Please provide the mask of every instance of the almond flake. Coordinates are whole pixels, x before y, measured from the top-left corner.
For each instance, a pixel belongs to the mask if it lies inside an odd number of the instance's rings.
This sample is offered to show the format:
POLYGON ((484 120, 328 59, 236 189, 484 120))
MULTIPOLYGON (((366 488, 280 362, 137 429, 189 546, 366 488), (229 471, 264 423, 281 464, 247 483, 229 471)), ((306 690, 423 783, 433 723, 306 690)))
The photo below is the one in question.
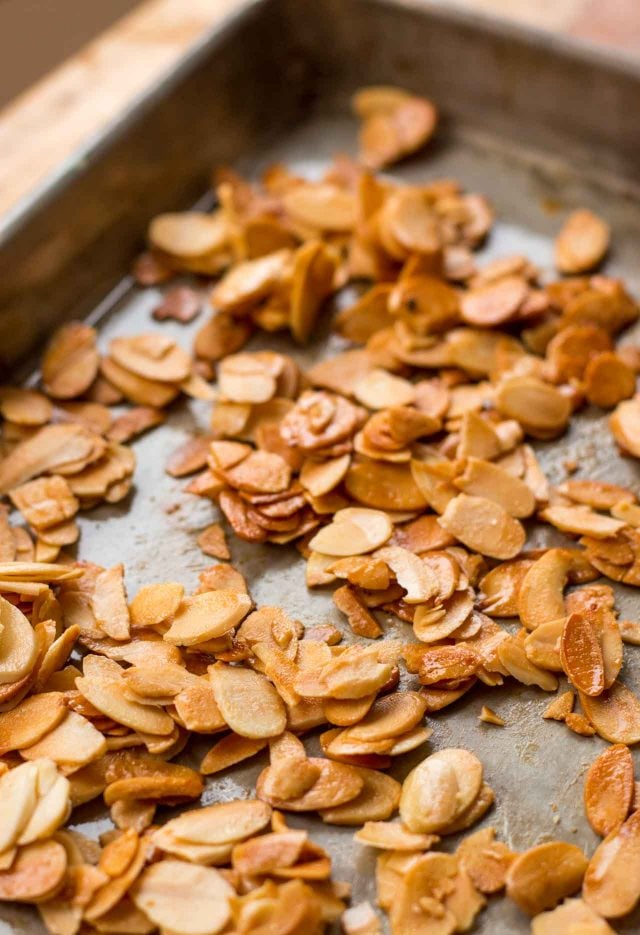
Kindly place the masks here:
POLYGON ((508 869, 506 880, 507 894, 525 912, 532 916, 536 915, 546 909, 552 909, 564 898, 573 894, 580 888, 588 863, 587 859, 579 848, 572 844, 552 841, 534 847, 517 856, 508 869))

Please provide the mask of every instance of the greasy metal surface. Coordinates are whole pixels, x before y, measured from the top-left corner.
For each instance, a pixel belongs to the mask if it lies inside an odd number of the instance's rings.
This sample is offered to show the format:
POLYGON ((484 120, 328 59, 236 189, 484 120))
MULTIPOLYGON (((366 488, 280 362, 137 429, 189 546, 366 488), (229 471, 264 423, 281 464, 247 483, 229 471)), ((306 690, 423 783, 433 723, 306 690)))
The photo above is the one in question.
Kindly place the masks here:
MULTIPOLYGON (((550 697, 541 691, 511 684, 505 690, 476 689, 457 704, 430 719, 435 732, 430 743, 402 759, 393 772, 399 779, 428 752, 447 746, 463 746, 475 751, 485 764, 486 779, 496 791, 496 806, 484 821, 495 826, 499 837, 518 850, 554 836, 572 841, 592 851, 597 841, 583 819, 582 784, 585 768, 605 745, 601 740, 578 738, 562 725, 543 721, 540 715, 550 697), (477 721, 482 703, 489 703, 508 723, 501 729, 477 721)), ((498 209, 500 222, 480 258, 523 251, 549 273, 551 269, 551 237, 562 217, 548 210, 551 203, 562 209, 584 204, 602 212, 613 225, 615 247, 608 270, 626 277, 636 293, 640 292, 640 271, 637 260, 640 207, 631 197, 613 192, 606 181, 583 182, 565 163, 536 157, 517 145, 517 133, 498 137, 454 117, 441 143, 394 174, 411 181, 450 176, 461 179, 467 188, 487 193, 498 209)), ((214 506, 182 493, 183 483, 165 476, 163 465, 175 446, 197 427, 206 429, 209 405, 182 402, 172 408, 167 424, 134 443, 139 462, 133 496, 122 506, 97 509, 81 517, 82 534, 77 554, 105 565, 124 561, 130 596, 145 582, 173 579, 195 586, 198 571, 208 563, 195 544, 196 532, 216 517, 214 506)), ((305 590, 302 561, 293 547, 249 546, 229 536, 233 559, 246 575, 256 604, 278 604, 308 625, 329 619, 344 630, 344 622, 332 605, 330 592, 305 590)), ((337 84, 331 107, 317 106, 318 113, 304 124, 283 134, 272 148, 252 147, 241 133, 234 146, 241 168, 253 170, 275 159, 285 160, 301 173, 316 174, 335 151, 354 151, 355 126, 350 118, 332 115, 335 102, 351 88, 337 84)), ((603 415, 589 412, 580 416, 565 439, 537 448, 551 480, 563 477, 562 462, 569 456, 580 463, 580 476, 597 477, 640 488, 638 462, 617 457, 603 415)), ((326 826, 316 817, 291 816, 291 825, 308 827, 314 838, 332 852, 335 878, 353 882, 353 900, 374 899, 374 852, 352 842, 353 830, 326 826)), ((158 300, 159 290, 132 288, 103 309, 102 347, 116 334, 133 334, 151 327, 163 329, 189 349, 195 327, 151 323, 150 312, 158 300)), ((266 758, 262 755, 248 765, 235 768, 209 782, 204 798, 207 803, 249 793, 266 758)), ((529 921, 506 899, 493 899, 480 918, 476 931, 498 935, 529 932, 529 921)), ((261 339, 253 344, 284 348, 304 364, 342 345, 333 337, 300 354, 287 339, 261 339)), ((96 803, 74 813, 75 826, 95 835, 110 825, 103 809, 96 803)), ((37 930, 32 911, 3 907, 0 914, 15 931, 37 930)), ((640 650, 626 646, 625 680, 640 691, 640 650)), ((620 616, 634 619, 639 611, 635 591, 618 587, 620 616)), ((211 742, 206 737, 190 747, 186 761, 196 764, 211 742)), ((410 629, 403 623, 388 621, 386 630, 409 637, 410 629)), ((615 925, 619 931, 638 931, 640 916, 615 925)), ((543 542, 539 531, 533 530, 530 543, 543 542)), ((446 849, 456 846, 456 837, 443 842, 446 849)), ((393 48, 393 30, 384 39, 393 48)), ((443 92, 440 100, 447 112, 447 98, 443 92)), ((278 108, 275 99, 267 118, 278 108)), ((467 77, 482 83, 482 75, 467 77)))

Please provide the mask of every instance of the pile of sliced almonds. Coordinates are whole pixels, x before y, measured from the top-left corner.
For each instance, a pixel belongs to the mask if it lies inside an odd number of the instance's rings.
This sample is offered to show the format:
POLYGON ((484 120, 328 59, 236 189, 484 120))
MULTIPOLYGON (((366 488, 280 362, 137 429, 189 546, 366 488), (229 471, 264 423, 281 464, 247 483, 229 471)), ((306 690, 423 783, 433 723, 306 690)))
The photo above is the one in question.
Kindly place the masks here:
MULTIPOLYGON (((630 747, 640 742, 640 698, 625 680, 625 645, 640 645, 640 622, 619 619, 611 581, 640 587, 640 504, 635 490, 572 474, 555 487, 546 477, 532 444, 561 436, 584 405, 610 410, 610 432, 622 453, 640 459, 640 351, 614 340, 638 318, 639 308, 620 281, 595 272, 610 248, 611 231, 594 213, 582 209, 568 216, 556 240, 557 281, 544 276, 525 256, 506 256, 479 267, 473 254, 490 232, 494 213, 486 200, 449 179, 409 185, 374 173, 428 144, 439 118, 430 100, 382 85, 358 91, 352 105, 361 122, 359 160, 340 157, 314 182, 272 165, 255 184, 226 169, 216 172, 217 209, 159 215, 148 226, 149 251, 134 266, 139 284, 161 285, 179 273, 215 279, 208 296, 214 314, 196 334, 192 355, 162 329, 112 339, 101 354, 95 329, 74 321, 55 333, 42 359, 41 389, 0 388, 0 493, 9 499, 0 509, 0 901, 34 903, 49 933, 318 935, 340 920, 345 935, 377 935, 384 923, 368 902, 348 908, 350 884, 333 880, 331 856, 287 812, 316 816, 325 824, 353 828, 356 843, 376 850, 377 901, 395 935, 448 935, 473 929, 489 899, 503 892, 531 921, 533 935, 601 935, 640 904, 640 799, 630 747), (541 715, 581 736, 607 742, 584 776, 585 818, 602 841, 590 856, 568 841, 546 840, 518 853, 480 822, 493 805, 501 765, 440 741, 435 715, 481 685, 498 691, 515 682, 552 694, 541 715), (122 501, 132 488, 136 457, 127 443, 158 424, 181 394, 212 403, 210 433, 189 438, 169 459, 166 471, 220 511, 196 539, 203 553, 221 561, 203 570, 191 594, 177 581, 150 582, 130 596, 123 567, 74 560, 78 511, 122 501), (227 527, 248 543, 295 544, 305 561, 308 588, 330 587, 346 627, 323 622, 306 627, 277 606, 256 607, 241 571, 228 564, 227 527), (299 344, 314 337, 324 306, 340 292, 332 324, 338 352, 305 370, 283 351, 244 349, 254 331, 288 331, 299 344), (114 826, 98 842, 63 827, 79 806, 102 798, 114 826), (217 775, 260 755, 261 770, 249 797, 229 800, 217 775), (552 548, 527 547, 534 522, 552 528, 552 548), (408 752, 413 766, 401 782, 388 772, 408 752), (358 298, 344 302, 346 285, 358 285, 358 298), (399 621, 392 638, 384 632, 390 616, 399 621), (455 835, 454 847, 438 848, 442 838, 455 835), (193 740, 209 737, 204 757, 193 740)), ((189 322, 204 304, 200 286, 173 285, 153 312, 155 321, 189 322)), ((509 726, 509 712, 482 706, 482 730, 509 726)))

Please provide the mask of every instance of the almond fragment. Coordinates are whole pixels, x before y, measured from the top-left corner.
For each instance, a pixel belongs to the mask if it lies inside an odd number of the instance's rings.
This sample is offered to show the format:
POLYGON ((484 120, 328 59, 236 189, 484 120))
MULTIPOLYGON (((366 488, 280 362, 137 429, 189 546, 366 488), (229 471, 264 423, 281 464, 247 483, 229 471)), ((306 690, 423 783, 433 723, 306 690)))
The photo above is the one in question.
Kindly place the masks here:
POLYGON ((15 682, 26 676, 31 670, 36 660, 37 652, 37 645, 34 631, 29 621, 19 609, 8 601, 0 596, 0 685, 15 682))
POLYGON ((470 549, 485 555, 503 560, 513 558, 523 547, 525 540, 525 533, 521 523, 508 514, 502 506, 483 497, 471 496, 463 493, 451 499, 439 521, 442 526, 470 549))
POLYGON ((149 224, 148 237, 152 246, 172 256, 189 258, 202 256, 222 249, 226 241, 226 226, 221 215, 193 211, 159 214, 149 224))
POLYGON ((552 841, 534 847, 517 856, 508 869, 506 879, 507 895, 525 912, 532 916, 536 915, 546 909, 554 908, 561 900, 577 891, 580 887, 587 868, 588 862, 582 851, 576 846, 563 842, 552 841))
POLYGON ((485 705, 483 705, 478 720, 498 726, 505 726, 505 722, 503 718, 495 713, 492 709, 485 705))
POLYGON ((458 847, 457 854, 460 865, 469 875, 473 883, 480 892, 487 894, 499 892, 506 884, 506 877, 509 867, 516 856, 506 845, 495 840, 495 828, 484 828, 465 838, 458 847))
POLYGON ((594 736, 596 731, 587 718, 583 714, 576 712, 571 712, 565 716, 564 721, 568 728, 578 735, 589 737, 594 736))
POLYGON ((124 584, 124 568, 122 564, 118 564, 110 569, 100 572, 96 578, 92 602, 93 611, 97 625, 111 638, 124 641, 130 637, 130 621, 124 584))
POLYGON ((555 260, 558 270, 565 274, 575 274, 589 271, 600 264, 608 250, 610 239, 610 228, 600 217, 586 209, 579 209, 569 215, 556 239, 555 246, 555 260))
POLYGON ((24 700, 18 707, 0 714, 0 754, 30 746, 35 743, 60 724, 67 712, 64 703, 62 694, 57 692, 47 692, 42 694, 34 695, 24 700))
POLYGON ((512 636, 499 645, 497 651, 499 661, 509 675, 526 685, 536 685, 546 691, 556 691, 558 687, 558 680, 554 675, 532 663, 526 654, 523 639, 512 636))
POLYGON ((183 597, 184 589, 182 585, 174 582, 168 582, 144 586, 138 592, 129 606, 131 625, 135 628, 149 628, 157 626, 167 620, 171 619, 177 611, 183 597))
POLYGON ((592 828, 603 837, 618 831, 627 817, 631 806, 634 788, 634 776, 633 761, 628 747, 623 744, 617 744, 606 749, 592 764, 585 779, 584 794, 585 809, 588 820, 592 828))
POLYGON ((219 523, 213 523, 201 532, 197 539, 197 544, 205 554, 221 560, 226 560, 230 558, 230 554, 223 529, 219 523))
POLYGON ((381 850, 396 851, 424 851, 429 849, 440 840, 437 836, 417 833, 409 831, 401 822, 379 821, 366 821, 360 830, 355 833, 354 840, 367 845, 381 850))
POLYGON ((638 439, 638 432, 640 424, 640 397, 635 396, 631 399, 625 400, 619 403, 609 418, 609 426, 616 442, 623 450, 628 452, 635 457, 640 457, 640 443, 638 439))
POLYGON ((563 693, 553 700, 545 709, 542 716, 546 719, 564 721, 568 715, 572 712, 575 699, 575 694, 571 690, 563 693))
POLYGON ((339 610, 346 614, 350 627, 357 635, 373 639, 381 636, 383 632, 376 619, 359 598, 357 592, 346 584, 333 592, 333 600, 339 610))
POLYGON ((352 800, 361 792, 365 783, 354 767, 331 760, 320 758, 310 758, 308 762, 320 769, 318 778, 308 791, 298 798, 287 800, 279 800, 267 795, 265 788, 269 775, 270 766, 259 775, 256 787, 258 797, 279 809, 290 811, 312 811, 336 807, 352 800))
POLYGON ((322 819, 325 823, 339 825, 361 825, 367 821, 381 821, 389 818, 397 808, 400 797, 401 789, 400 782, 376 770, 354 767, 363 782, 363 787, 357 796, 344 804, 320 811, 322 819))

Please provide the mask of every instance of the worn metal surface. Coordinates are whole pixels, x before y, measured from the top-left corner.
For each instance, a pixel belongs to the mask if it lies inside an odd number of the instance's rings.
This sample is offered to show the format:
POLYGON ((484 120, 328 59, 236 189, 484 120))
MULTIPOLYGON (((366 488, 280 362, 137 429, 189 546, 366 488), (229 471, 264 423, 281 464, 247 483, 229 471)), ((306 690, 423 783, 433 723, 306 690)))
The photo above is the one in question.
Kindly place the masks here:
MULTIPOLYGON (((507 90, 522 81, 504 35, 406 10, 400 3, 371 4, 365 21, 359 0, 340 5, 348 17, 335 26, 336 39, 330 50, 325 44, 332 23, 324 21, 314 41, 311 33, 316 21, 305 2, 297 6, 310 15, 307 22, 286 4, 266 4, 280 11, 283 48, 290 51, 297 34, 300 86, 292 87, 279 77, 270 97, 256 87, 246 107, 254 120, 258 97, 264 106, 263 118, 279 131, 274 145, 264 146, 264 126, 251 141, 254 124, 245 125, 220 151, 210 141, 202 147, 210 159, 220 152, 251 172, 274 159, 284 160, 304 174, 317 174, 335 151, 354 151, 355 124, 339 110, 349 91, 376 76, 426 91, 435 87, 447 119, 440 143, 393 174, 412 182, 446 176, 461 179, 468 189, 484 192, 494 201, 500 220, 480 259, 521 251, 551 273, 551 238, 565 209, 583 204, 604 213, 614 228, 614 249, 607 271, 624 276, 637 294, 640 290, 637 243, 640 230, 640 205, 634 197, 632 167, 622 165, 628 128, 620 126, 621 146, 616 149, 612 114, 592 112, 594 134, 602 119, 601 149, 609 146, 602 173, 597 160, 586 162, 585 137, 578 132, 569 151, 583 154, 572 163, 562 159, 562 145, 544 152, 550 129, 541 127, 536 151, 522 144, 536 143, 537 110, 532 124, 522 102, 499 113, 495 88, 507 90), (348 18, 375 51, 385 46, 382 60, 362 58, 322 71, 320 51, 326 50, 336 63, 345 48, 348 18), (438 76, 430 76, 428 55, 416 71, 415 45, 421 41, 432 53, 435 34, 454 43, 438 51, 438 76), (493 62, 490 77, 481 69, 459 69, 460 35, 475 49, 475 61, 493 62), (315 87, 314 103, 306 120, 292 126, 301 101, 315 87), (475 106, 472 120, 457 97, 465 80, 475 106), (615 160, 620 161, 620 175, 609 174, 615 160), (451 110, 447 94, 449 79, 454 97, 451 110)), ((582 779, 587 766, 605 745, 601 740, 579 738, 563 726, 540 718, 550 697, 539 690, 511 684, 505 689, 475 689, 458 703, 430 719, 435 732, 429 744, 401 759, 393 773, 401 779, 426 753, 447 746, 464 746, 476 752, 485 764, 486 779, 496 791, 496 806, 484 822, 495 826, 499 837, 518 850, 555 836, 592 850, 596 841, 582 814, 582 779), (505 729, 483 724, 476 718, 486 702, 507 720, 505 729)), ((166 476, 162 467, 172 450, 197 427, 207 428, 208 405, 184 402, 173 407, 167 423, 134 443, 139 462, 134 493, 125 504, 84 514, 78 554, 106 565, 124 561, 131 596, 144 583, 172 578, 192 587, 207 561, 196 545, 196 532, 215 518, 215 507, 181 492, 183 483, 166 476)), ((302 563, 294 547, 250 546, 229 536, 233 560, 247 577, 256 604, 277 604, 307 624, 328 620, 345 629, 328 592, 306 590, 302 563)), ((603 414, 581 413, 566 438, 537 448, 551 481, 564 477, 562 463, 568 456, 580 463, 580 474, 629 485, 640 492, 638 463, 617 457, 603 414)), ((99 311, 103 347, 114 334, 134 334, 150 327, 162 328, 188 349, 196 326, 151 323, 150 312, 159 299, 160 290, 131 288, 125 281, 99 311)), ((353 830, 325 826, 318 817, 291 816, 291 825, 304 827, 332 853, 335 878, 352 881, 354 901, 374 898, 374 852, 352 842, 353 830)), ((160 199, 153 178, 140 198, 145 211, 132 206, 126 249, 134 248, 146 209, 186 203, 203 176, 186 159, 172 162, 168 191, 160 199)), ((257 774, 267 760, 262 755, 248 765, 235 768, 207 783, 205 802, 250 794, 257 774)), ((477 931, 501 935, 529 932, 529 921, 506 899, 493 899, 479 920, 477 931)), ((252 344, 287 349, 304 365, 343 346, 337 338, 326 338, 307 351, 295 350, 286 338, 262 338, 252 344)), ((74 812, 74 825, 94 835, 110 825, 97 803, 74 812)), ((31 911, 2 907, 0 917, 16 931, 34 931, 37 924, 31 911)), ((565 132, 571 133, 571 102, 589 91, 584 84, 562 99, 548 100, 558 119, 568 106, 565 132)), ((627 646, 624 678, 640 691, 640 650, 627 646)), ((634 590, 618 588, 620 615, 632 619, 639 613, 634 590)), ((615 86, 615 71, 592 63, 594 87, 615 86)), ((161 104, 166 115, 179 108, 181 83, 161 104)), ((206 738, 189 748, 186 761, 196 765, 209 743, 206 738)), ((529 45, 528 79, 534 81, 533 59, 552 52, 529 45)), ((609 98, 620 100, 633 84, 632 77, 620 75, 621 86, 609 98)), ((409 626, 388 620, 387 631, 409 637, 409 626)), ((619 931, 638 931, 640 916, 616 924, 619 931)), ((531 529, 530 543, 550 542, 549 533, 531 529)), ((52 328, 60 312, 52 299, 46 325, 52 328)), ((317 2, 327 15, 337 12, 337 3, 317 2)), ((567 72, 582 82, 584 72, 573 62, 567 72)), ((136 183, 144 189, 145 173, 138 171, 136 183)), ((446 849, 456 846, 456 837, 443 841, 446 849)), ((120 154, 127 153, 126 139, 120 140, 120 154)), ((244 55, 252 81, 258 79, 244 55)), ((130 130, 142 140, 142 128, 130 130)), ((116 264, 122 274, 122 250, 116 264)), ((66 294, 79 284, 70 280, 66 294)))

